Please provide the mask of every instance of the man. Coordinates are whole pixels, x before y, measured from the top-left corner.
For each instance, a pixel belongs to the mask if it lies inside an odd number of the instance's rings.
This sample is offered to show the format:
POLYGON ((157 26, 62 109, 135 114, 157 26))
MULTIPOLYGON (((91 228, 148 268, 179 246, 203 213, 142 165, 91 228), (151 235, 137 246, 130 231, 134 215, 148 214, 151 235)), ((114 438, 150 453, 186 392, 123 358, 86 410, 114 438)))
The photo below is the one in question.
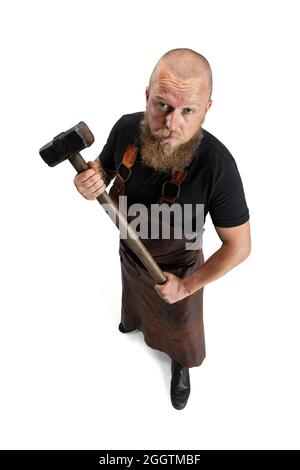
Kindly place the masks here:
POLYGON ((146 343, 151 347, 166 352, 172 359, 171 368, 172 374, 170 392, 172 404, 177 409, 184 409, 190 394, 189 368, 201 365, 205 355, 202 303, 203 287, 219 278, 248 257, 250 253, 250 238, 249 213, 240 176, 235 161, 225 146, 211 134, 202 128, 205 116, 212 103, 212 73, 208 61, 200 54, 190 49, 180 49, 170 50, 160 58, 153 71, 146 92, 146 111, 122 116, 114 126, 100 156, 93 162, 89 162, 90 168, 74 178, 75 187, 86 199, 93 200, 101 194, 116 175, 110 194, 118 204, 121 195, 127 197, 128 208, 137 203, 144 203, 148 208, 157 203, 178 204, 182 207, 189 204, 204 206, 204 219, 209 212, 222 245, 205 263, 201 249, 186 249, 186 239, 144 239, 144 243, 165 274, 167 281, 161 285, 152 282, 140 261, 126 244, 126 240, 120 240, 120 254, 122 273, 122 312, 119 330, 125 334, 138 328, 143 332, 146 343))

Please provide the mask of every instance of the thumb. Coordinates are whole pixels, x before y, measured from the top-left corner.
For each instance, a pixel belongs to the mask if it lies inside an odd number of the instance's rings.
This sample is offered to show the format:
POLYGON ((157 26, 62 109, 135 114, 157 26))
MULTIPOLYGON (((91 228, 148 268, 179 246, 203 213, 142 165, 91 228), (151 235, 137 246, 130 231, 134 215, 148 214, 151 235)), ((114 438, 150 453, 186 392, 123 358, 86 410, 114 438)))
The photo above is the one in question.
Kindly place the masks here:
POLYGON ((98 162, 99 161, 90 161, 86 163, 88 164, 90 168, 94 169, 95 171, 99 171, 100 166, 98 162))

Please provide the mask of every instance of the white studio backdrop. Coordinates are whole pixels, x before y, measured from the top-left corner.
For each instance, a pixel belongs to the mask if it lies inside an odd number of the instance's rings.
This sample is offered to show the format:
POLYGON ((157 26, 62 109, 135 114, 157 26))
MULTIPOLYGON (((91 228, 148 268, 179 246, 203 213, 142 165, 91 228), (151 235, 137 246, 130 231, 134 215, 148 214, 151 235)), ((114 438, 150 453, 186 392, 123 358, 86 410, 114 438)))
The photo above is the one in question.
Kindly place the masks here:
MULTIPOLYGON (((297 1, 151 1, 14 1, 0 3, 2 172, 1 185, 0 448, 8 449, 299 449, 299 274, 298 222, 299 174, 298 126, 299 122, 299 39, 297 1), (207 356, 201 367, 191 369, 191 394, 187 407, 180 412, 172 408, 169 397, 170 359, 164 354, 146 347, 140 332, 122 336, 117 327, 120 319, 121 283, 118 250, 119 233, 98 203, 81 198, 73 183, 75 171, 68 161, 52 169, 40 159, 38 149, 59 133, 84 120, 95 134, 95 144, 81 153, 86 160, 94 160, 101 151, 112 126, 121 115, 145 109, 145 88, 155 63, 164 52, 175 47, 189 47, 203 54, 211 63, 214 81, 213 102, 203 126, 227 146, 236 160, 243 181, 252 224, 252 254, 243 264, 203 290, 207 356)), ((206 223, 204 250, 206 259, 220 246, 209 217, 206 223)))

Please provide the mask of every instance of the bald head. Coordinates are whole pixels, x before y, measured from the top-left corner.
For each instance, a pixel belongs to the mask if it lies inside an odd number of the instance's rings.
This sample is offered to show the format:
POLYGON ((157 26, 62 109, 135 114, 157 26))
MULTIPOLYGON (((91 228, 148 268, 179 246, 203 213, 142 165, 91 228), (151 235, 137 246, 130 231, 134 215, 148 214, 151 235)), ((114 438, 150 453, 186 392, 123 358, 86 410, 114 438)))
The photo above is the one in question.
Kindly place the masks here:
POLYGON ((149 83, 149 91, 152 85, 158 80, 163 82, 166 81, 183 86, 186 84, 191 84, 195 90, 202 94, 206 93, 208 101, 211 97, 212 91, 212 71, 209 63, 205 57, 191 49, 183 48, 177 48, 169 51, 162 56, 157 63, 151 75, 149 83))

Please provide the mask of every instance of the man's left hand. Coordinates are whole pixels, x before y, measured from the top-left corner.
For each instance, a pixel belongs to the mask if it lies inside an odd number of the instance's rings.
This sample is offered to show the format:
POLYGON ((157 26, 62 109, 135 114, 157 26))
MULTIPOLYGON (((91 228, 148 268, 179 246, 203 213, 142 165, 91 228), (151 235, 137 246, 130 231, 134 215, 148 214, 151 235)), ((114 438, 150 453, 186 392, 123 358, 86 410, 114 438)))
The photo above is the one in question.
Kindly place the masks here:
POLYGON ((154 287, 159 296, 166 302, 171 304, 179 301, 183 299, 189 295, 186 289, 184 284, 183 279, 180 278, 171 273, 167 272, 163 272, 167 279, 167 281, 163 284, 155 284, 154 287))

